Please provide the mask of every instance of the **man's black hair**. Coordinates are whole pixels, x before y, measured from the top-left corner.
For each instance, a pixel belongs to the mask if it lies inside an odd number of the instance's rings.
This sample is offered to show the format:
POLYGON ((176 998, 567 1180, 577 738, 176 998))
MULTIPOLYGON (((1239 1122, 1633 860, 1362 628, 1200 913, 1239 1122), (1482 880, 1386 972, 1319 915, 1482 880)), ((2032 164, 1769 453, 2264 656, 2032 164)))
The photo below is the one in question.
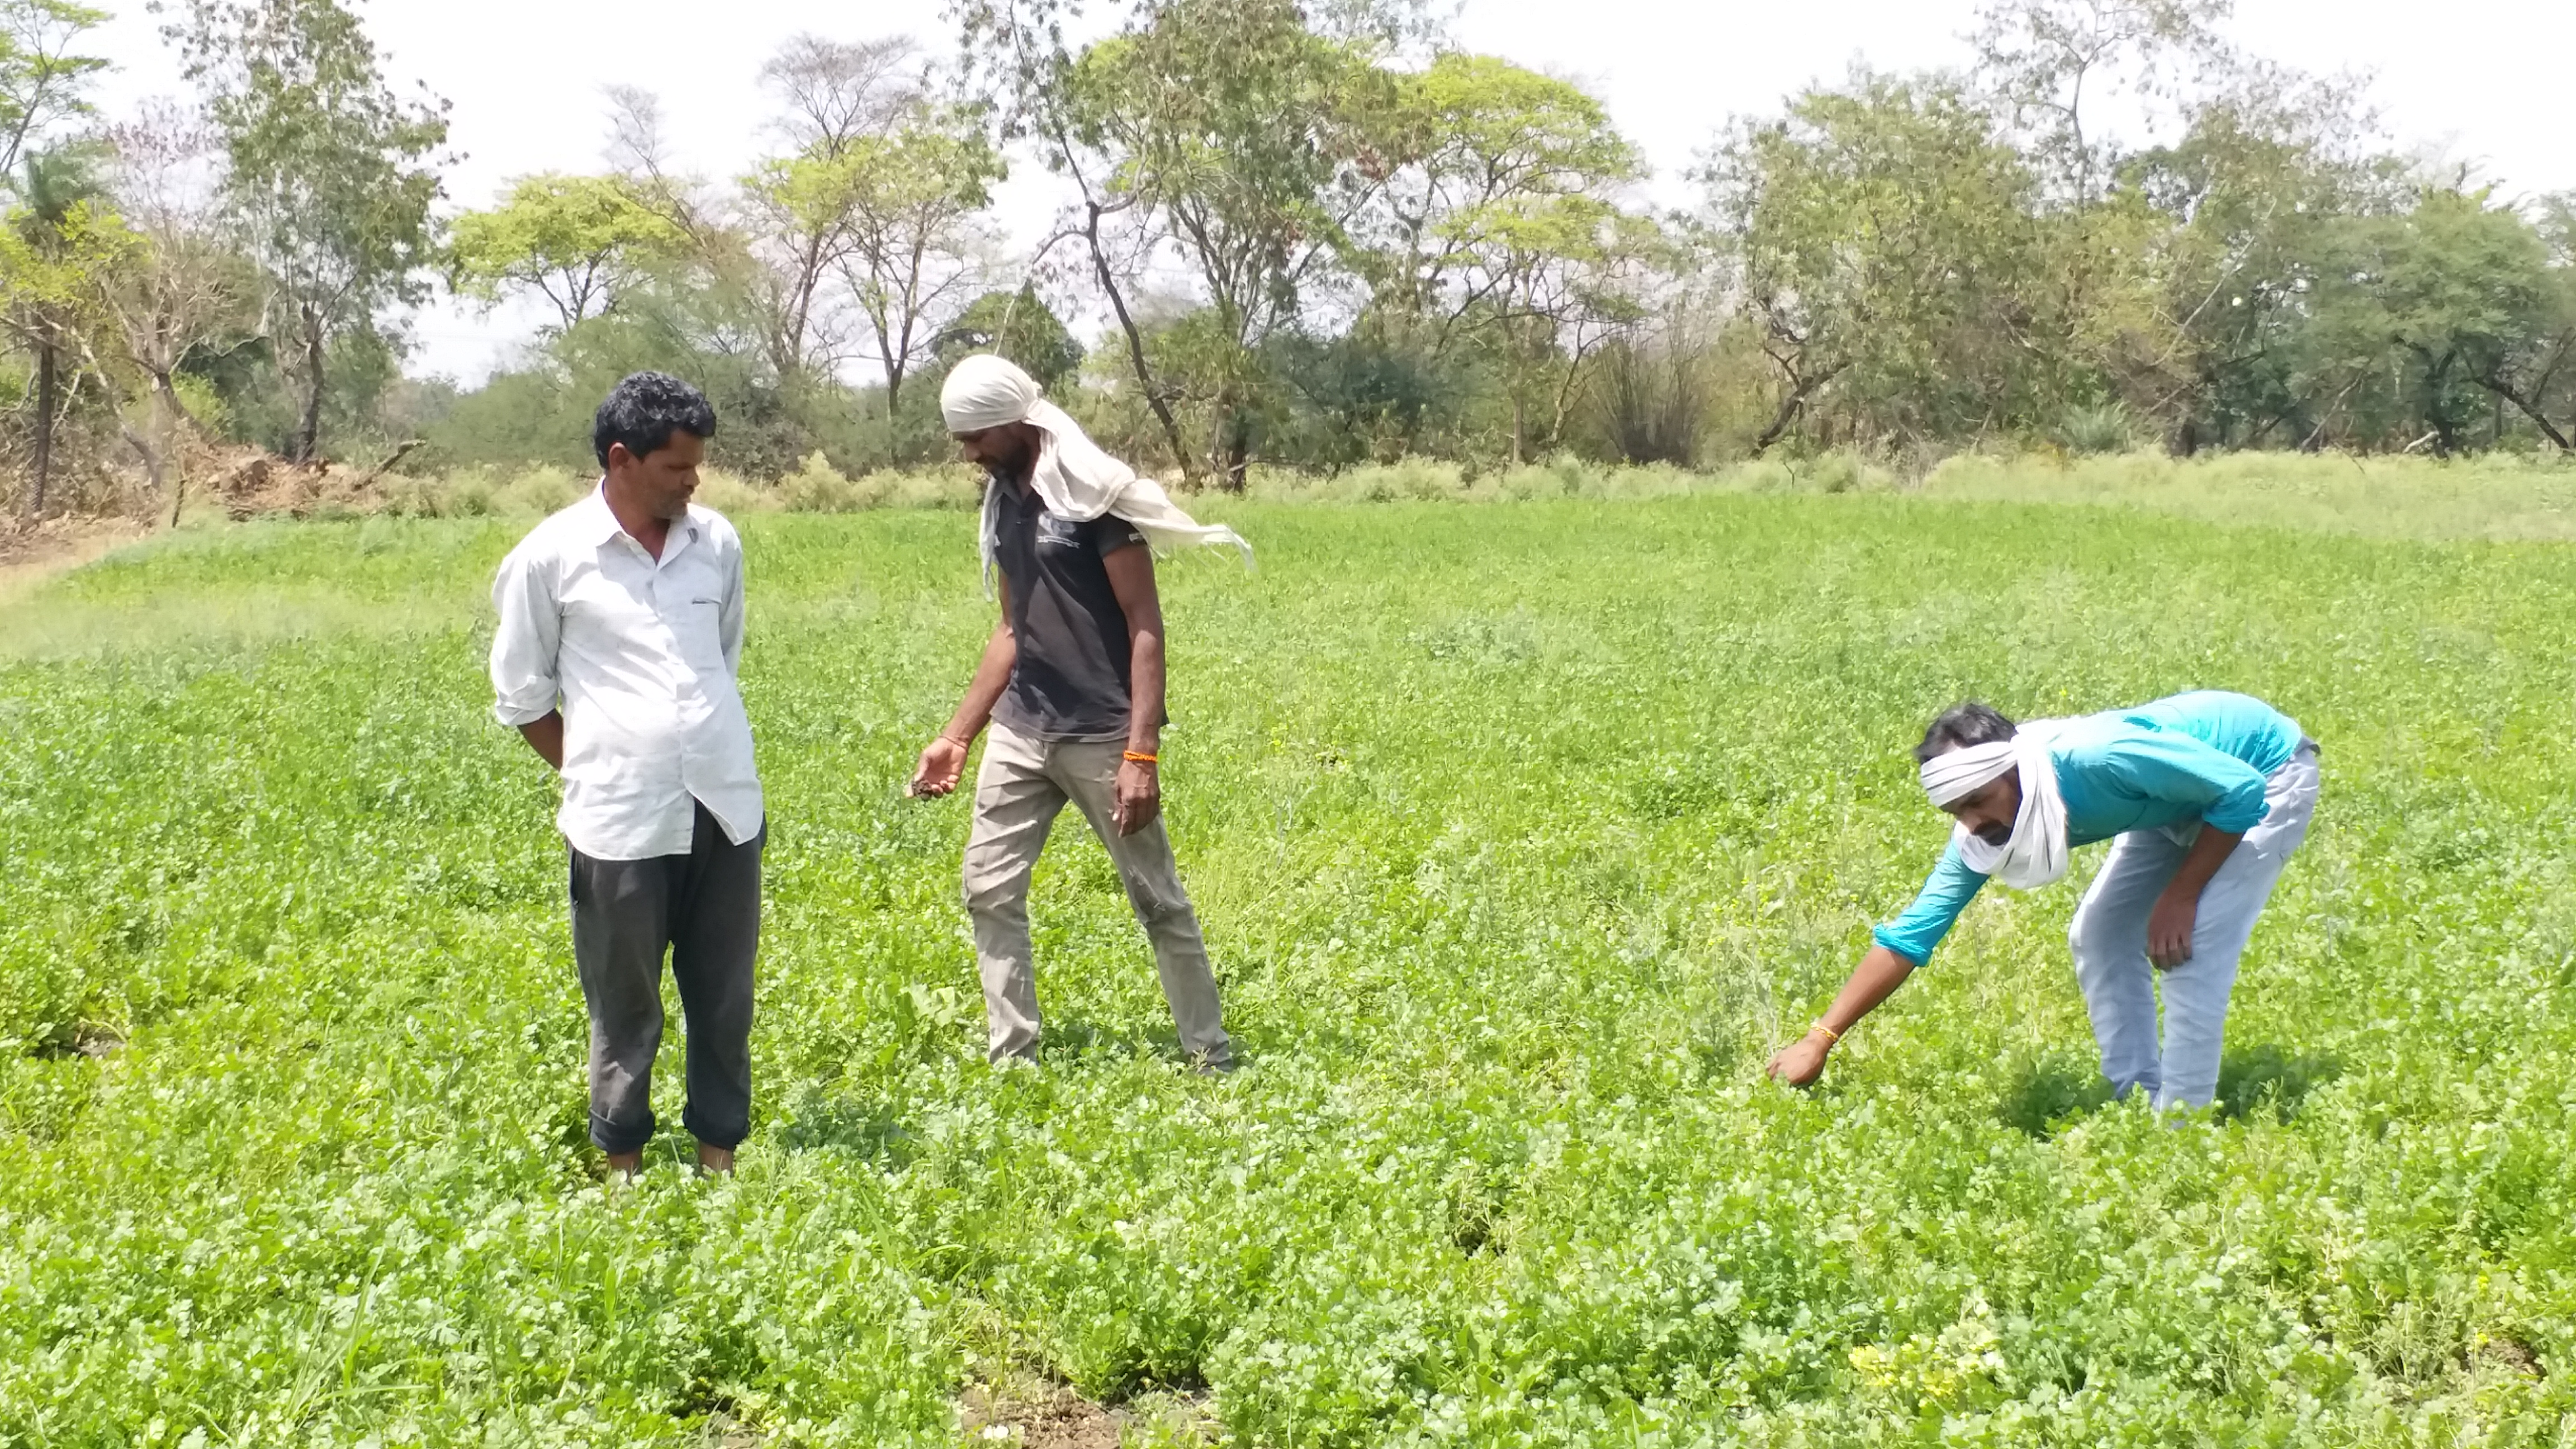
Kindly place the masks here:
POLYGON ((685 432, 704 440, 715 436, 717 424, 715 410, 703 394, 689 383, 663 373, 645 370, 624 378, 600 405, 594 421, 594 450, 600 464, 605 468, 612 444, 622 444, 639 459, 667 446, 675 432, 685 432))
POLYGON ((2017 727, 2013 721, 1986 704, 1974 700, 1961 703, 1945 711, 1931 722, 1914 754, 1919 764, 1956 749, 1980 744, 2009 741, 2014 737, 2017 727))

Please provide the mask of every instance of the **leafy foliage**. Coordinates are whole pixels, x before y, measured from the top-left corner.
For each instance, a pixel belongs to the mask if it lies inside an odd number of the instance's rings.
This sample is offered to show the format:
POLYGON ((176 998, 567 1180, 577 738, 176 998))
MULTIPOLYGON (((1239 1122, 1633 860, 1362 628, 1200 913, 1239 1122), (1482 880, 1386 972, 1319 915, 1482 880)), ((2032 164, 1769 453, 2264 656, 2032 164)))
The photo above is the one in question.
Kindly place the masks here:
MULTIPOLYGON (((1180 1071, 1148 958, 1096 845, 1066 829, 1035 884, 1051 1049, 1039 1072, 989 1071, 955 876, 965 812, 900 798, 898 782, 990 628, 965 515, 746 516, 755 627, 745 682, 776 814, 756 1054, 762 1117, 735 1181, 691 1182, 665 1139, 639 1188, 609 1195, 584 1170, 581 1020, 544 773, 485 714, 483 589, 520 523, 383 519, 179 534, 65 577, 10 615, 0 670, 0 1037, 0 1442, 703 1443, 719 1413, 769 1444, 953 1444, 958 1389, 1014 1360, 1100 1397, 1194 1389, 1241 1442, 1288 1444, 2557 1444, 2576 1415, 2576 1130, 2563 1066, 2576 1042, 2565 625, 2576 569, 2563 549, 2214 527, 2141 513, 1886 496, 1561 497, 1546 502, 1215 503, 1263 545, 1263 570, 1168 569, 1176 664, 1169 809, 1250 1065, 1224 1083, 1180 1071), (2325 742, 2326 796, 2236 987, 2224 1118, 2172 1128, 2099 1095, 2062 939, 2074 889, 1985 902, 1809 1096, 1757 1080, 1763 1051, 1808 1016, 1939 847, 1903 753, 1923 715, 1965 693, 2035 714, 2107 705, 2206 682, 2256 690, 2325 742)), ((2459 474, 2428 462, 2351 485, 2368 501, 2459 474)))

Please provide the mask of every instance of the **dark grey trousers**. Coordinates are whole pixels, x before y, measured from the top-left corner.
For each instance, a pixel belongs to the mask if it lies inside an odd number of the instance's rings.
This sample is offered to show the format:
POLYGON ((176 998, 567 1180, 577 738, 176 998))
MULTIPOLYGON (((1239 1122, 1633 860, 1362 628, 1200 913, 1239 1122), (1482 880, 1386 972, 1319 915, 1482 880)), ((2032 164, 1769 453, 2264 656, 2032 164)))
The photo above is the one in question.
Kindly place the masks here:
POLYGON ((651 1077, 663 1026, 660 984, 666 948, 685 1018, 687 1097, 682 1123, 703 1144, 730 1149, 747 1136, 752 1084, 748 1043, 752 1021, 765 827, 749 841, 735 846, 703 804, 698 804, 689 853, 629 861, 599 860, 571 851, 570 886, 574 954, 589 1016, 590 1137, 611 1155, 640 1150, 657 1125, 650 1104, 651 1077))

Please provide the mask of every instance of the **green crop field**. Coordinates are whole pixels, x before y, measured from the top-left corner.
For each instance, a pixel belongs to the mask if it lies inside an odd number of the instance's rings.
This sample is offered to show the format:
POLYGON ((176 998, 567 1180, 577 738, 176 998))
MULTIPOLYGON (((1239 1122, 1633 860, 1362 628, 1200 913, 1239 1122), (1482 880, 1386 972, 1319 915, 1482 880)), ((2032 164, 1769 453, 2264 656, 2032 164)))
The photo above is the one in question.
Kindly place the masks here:
POLYGON ((1095 843, 1061 828, 1034 895, 1051 1048, 1040 1072, 992 1072, 956 877, 967 807, 902 797, 911 757, 947 713, 988 623, 963 513, 747 517, 753 633, 744 681, 774 811, 753 1132, 735 1180, 696 1180, 673 1134, 638 1185, 608 1191, 583 1140, 582 1026, 546 772, 486 711, 484 589, 525 519, 382 519, 183 532, 47 582, 0 618, 0 1445, 954 1444, 976 1385, 1059 1383, 1128 1415, 1128 1443, 2559 1445, 2576 1442, 2576 561, 2567 546, 2226 527, 2147 511, 1856 494, 1210 506, 1260 545, 1258 573, 1199 557, 1166 568, 1175 679, 1169 810, 1249 1066, 1213 1082, 1181 1070, 1146 949, 1095 843), (2324 803, 2247 956, 2217 1119, 2170 1126, 2103 1096, 2063 937, 2077 886, 1981 899, 1932 966, 1856 1034, 1811 1094, 1761 1080, 1767 1050, 1804 1026, 1935 857, 1944 831, 1904 757, 1930 711, 1971 694, 2023 715, 2091 710, 2197 685, 2274 700, 2324 743, 2324 803))

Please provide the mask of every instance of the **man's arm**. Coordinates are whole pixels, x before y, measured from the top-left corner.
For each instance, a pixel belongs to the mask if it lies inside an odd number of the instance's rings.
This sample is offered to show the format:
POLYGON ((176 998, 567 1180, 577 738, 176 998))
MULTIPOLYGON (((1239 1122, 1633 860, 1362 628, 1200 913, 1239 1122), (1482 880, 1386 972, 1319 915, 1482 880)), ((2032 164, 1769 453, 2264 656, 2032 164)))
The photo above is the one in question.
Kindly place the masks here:
POLYGON ((720 644, 729 674, 739 675, 746 630, 746 613, 744 556, 737 536, 730 551, 723 596, 720 602, 718 620, 720 644))
POLYGON ((2152 908, 2148 928, 2148 955, 2158 969, 2171 969, 2191 959, 2191 939, 2196 923, 2197 904, 2204 889, 2244 836, 2242 831, 2224 831, 2204 823, 2195 841, 2152 908))
POLYGON ((1159 763, 1132 756, 1157 756, 1166 696, 1164 630, 1150 547, 1135 543, 1104 556, 1104 569, 1127 623, 1131 650, 1131 719, 1125 759, 1116 778, 1114 817, 1122 834, 1132 834, 1148 826, 1159 814, 1159 763))
POLYGON ((493 600, 499 619, 491 649, 489 671, 495 692, 494 714, 501 722, 516 727, 545 762, 560 773, 562 767, 564 722, 559 709, 558 661, 561 627, 560 606, 552 585, 551 570, 523 546, 505 559, 494 583, 493 600))
POLYGON ((1009 624, 1009 584, 1006 577, 999 582, 1000 614, 969 686, 949 724, 920 755, 910 791, 917 796, 939 797, 954 792, 961 779, 970 744, 990 720, 991 712, 1007 686, 1016 660, 1016 640, 1009 624))
POLYGON ((1815 1029, 1775 1054, 1766 1069, 1771 1076, 1803 1087, 1820 1076, 1834 1043, 1887 998, 1928 959, 1970 900, 1981 890, 1987 878, 1966 865, 1954 841, 1948 845, 1915 900, 1899 918, 1876 929, 1872 945, 1815 1029))
POLYGON ((564 721, 560 711, 551 712, 536 720, 520 724, 518 729, 531 748, 551 767, 560 774, 563 764, 563 739, 564 721))
POLYGON ((1916 964, 1884 945, 1872 945, 1819 1022, 1806 1036, 1775 1054, 1766 1069, 1769 1076, 1803 1087, 1819 1078, 1833 1045, 1905 982, 1916 964))

